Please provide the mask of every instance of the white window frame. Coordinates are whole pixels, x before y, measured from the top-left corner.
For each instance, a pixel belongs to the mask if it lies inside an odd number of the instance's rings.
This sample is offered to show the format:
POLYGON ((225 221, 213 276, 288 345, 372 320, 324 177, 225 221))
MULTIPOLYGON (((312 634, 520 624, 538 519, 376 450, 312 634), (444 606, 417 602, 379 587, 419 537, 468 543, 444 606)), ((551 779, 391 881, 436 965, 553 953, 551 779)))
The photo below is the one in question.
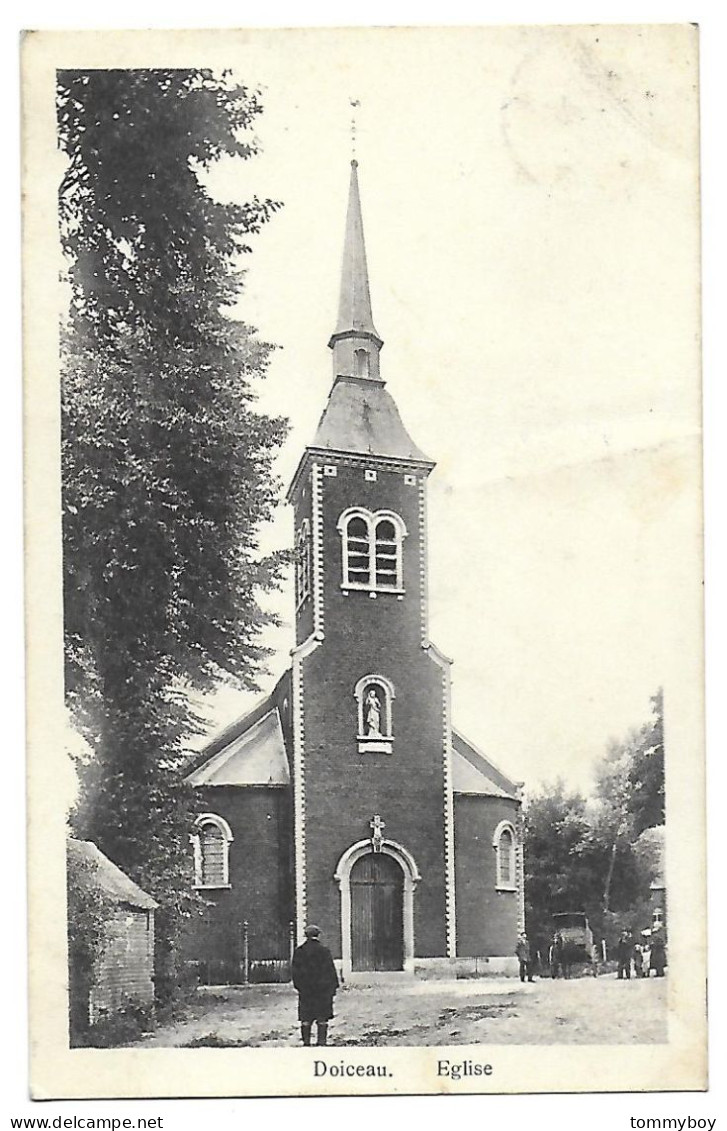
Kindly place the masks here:
POLYGON ((310 525, 306 517, 301 523, 296 537, 295 558, 295 575, 296 609, 300 607, 311 594, 312 552, 310 529, 310 525))
MULTIPOLYGON (((337 528, 341 536, 342 562, 342 578, 341 587, 344 591, 355 590, 367 591, 371 594, 377 593, 390 593, 401 595, 405 592, 403 581, 403 541, 408 532, 401 516, 391 510, 379 510, 374 512, 362 507, 352 507, 344 511, 339 518, 337 528), (355 517, 365 522, 367 533, 368 563, 368 579, 364 581, 352 579, 350 571, 348 526, 355 517), (385 543, 394 550, 393 560, 395 581, 395 585, 382 585, 377 582, 377 545, 376 531, 379 524, 386 521, 391 522, 395 531, 394 541, 385 543)), ((383 540, 379 540, 377 544, 381 546, 383 540)))
POLYGON ((234 838, 228 822, 221 816, 211 813, 202 813, 195 819, 195 831, 190 837, 194 855, 194 874, 195 878, 194 887, 199 890, 217 890, 228 889, 232 886, 229 881, 229 847, 234 838), (203 879, 203 864, 201 832, 205 825, 214 825, 223 835, 223 869, 222 882, 213 884, 205 883, 203 879))
POLYGON ((517 878, 517 832, 511 821, 503 820, 498 824, 493 837, 493 847, 495 851, 495 867, 496 871, 495 880, 496 890, 506 892, 514 892, 518 891, 517 878), (501 841, 504 832, 509 832, 511 839, 511 844, 509 852, 509 866, 510 880, 506 882, 503 879, 503 857, 501 841))

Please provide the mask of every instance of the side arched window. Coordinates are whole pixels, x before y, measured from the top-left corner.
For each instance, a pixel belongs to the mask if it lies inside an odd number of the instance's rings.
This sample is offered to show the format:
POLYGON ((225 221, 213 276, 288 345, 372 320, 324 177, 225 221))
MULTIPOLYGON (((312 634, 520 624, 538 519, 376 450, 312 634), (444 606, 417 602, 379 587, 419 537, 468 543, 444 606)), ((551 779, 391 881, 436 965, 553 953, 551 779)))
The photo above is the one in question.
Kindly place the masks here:
POLYGON ((516 838, 515 829, 511 823, 503 821, 497 827, 493 841, 493 845, 496 855, 496 887, 500 890, 515 891, 517 887, 516 838))
POLYGON ((365 589, 372 593, 389 591, 404 593, 403 560, 403 540, 407 533, 405 525, 400 516, 390 511, 371 512, 363 508, 351 508, 341 515, 337 526, 342 538, 342 589, 365 589))
POLYGON ((226 820, 218 815, 206 813, 199 816, 195 823, 195 831, 191 838, 194 852, 195 876, 195 888, 229 888, 229 846, 233 839, 230 827, 226 820))
POLYGON ((311 547, 310 530, 308 520, 304 519, 299 529, 296 539, 295 562, 296 607, 300 606, 306 598, 310 596, 311 590, 311 547))

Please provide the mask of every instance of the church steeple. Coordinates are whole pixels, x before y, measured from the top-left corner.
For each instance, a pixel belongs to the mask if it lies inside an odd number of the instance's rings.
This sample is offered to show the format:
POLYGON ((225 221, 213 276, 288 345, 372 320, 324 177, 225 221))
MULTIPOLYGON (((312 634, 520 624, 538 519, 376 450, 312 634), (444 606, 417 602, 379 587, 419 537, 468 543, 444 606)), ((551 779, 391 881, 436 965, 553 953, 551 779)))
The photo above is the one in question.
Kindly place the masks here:
POLYGON ((340 376, 357 377, 366 380, 379 381, 379 352, 383 343, 374 326, 372 313, 357 170, 358 162, 354 159, 351 163, 351 172, 343 256, 338 318, 335 330, 328 343, 333 352, 334 379, 340 376))

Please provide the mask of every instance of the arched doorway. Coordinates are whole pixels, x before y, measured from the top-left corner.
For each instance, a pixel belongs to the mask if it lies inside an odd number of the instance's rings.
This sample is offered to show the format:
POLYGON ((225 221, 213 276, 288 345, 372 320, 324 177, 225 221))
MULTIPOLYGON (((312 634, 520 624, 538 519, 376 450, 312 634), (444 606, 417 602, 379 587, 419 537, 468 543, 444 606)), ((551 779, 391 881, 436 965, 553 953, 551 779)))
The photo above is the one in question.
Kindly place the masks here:
POLYGON ((341 892, 341 949, 343 974, 348 975, 356 971, 376 969, 384 971, 399 970, 414 973, 414 892, 420 876, 415 860, 403 846, 394 841, 384 838, 375 853, 371 839, 360 841, 350 846, 340 858, 334 876, 341 892), (394 924, 398 928, 396 950, 393 939, 394 924), (367 932, 373 941, 368 945, 365 941, 367 932), (375 966, 363 966, 364 962, 380 963, 375 966))
POLYGON ((352 867, 350 876, 351 894, 351 958, 353 971, 390 971, 403 970, 404 951, 403 938, 403 872, 397 861, 387 854, 372 852, 358 859, 352 867))

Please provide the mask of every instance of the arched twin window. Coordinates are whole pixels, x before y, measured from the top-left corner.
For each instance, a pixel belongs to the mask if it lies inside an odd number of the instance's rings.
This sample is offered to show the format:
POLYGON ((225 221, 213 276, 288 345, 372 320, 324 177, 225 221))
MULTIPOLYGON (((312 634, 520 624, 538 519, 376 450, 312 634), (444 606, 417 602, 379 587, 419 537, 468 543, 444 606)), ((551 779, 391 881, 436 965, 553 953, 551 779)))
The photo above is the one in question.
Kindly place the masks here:
POLYGON ((517 891, 517 885, 516 831, 511 822, 503 821, 498 825, 493 838, 493 845, 496 856, 496 889, 506 891, 517 891))
POLYGON ((308 520, 304 519, 299 529, 296 537, 295 558, 295 573, 296 607, 300 606, 311 593, 311 547, 310 530, 308 520))
POLYGON ((195 822, 195 831, 191 838, 194 854, 195 878, 195 888, 229 888, 229 847, 233 837, 230 827, 225 819, 215 814, 206 813, 199 816, 195 822))
POLYGON ((393 512, 385 510, 374 512, 358 507, 343 512, 337 525, 342 537, 342 589, 366 589, 372 592, 392 592, 403 593, 403 540, 407 533, 403 520, 393 512))

